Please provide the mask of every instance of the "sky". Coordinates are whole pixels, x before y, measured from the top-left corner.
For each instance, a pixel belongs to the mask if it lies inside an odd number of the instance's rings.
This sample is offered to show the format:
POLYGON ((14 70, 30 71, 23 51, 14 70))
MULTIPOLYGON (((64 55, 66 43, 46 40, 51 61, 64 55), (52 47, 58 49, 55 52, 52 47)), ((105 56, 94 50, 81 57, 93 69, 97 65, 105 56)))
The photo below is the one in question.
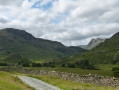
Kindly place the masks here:
POLYGON ((62 42, 64 45, 69 46, 74 46, 86 44, 93 38, 107 38, 111 37, 114 33, 119 32, 119 0, 0 0, 0 29, 7 28, 14 28, 24 30, 30 33, 36 37, 50 40, 62 42))

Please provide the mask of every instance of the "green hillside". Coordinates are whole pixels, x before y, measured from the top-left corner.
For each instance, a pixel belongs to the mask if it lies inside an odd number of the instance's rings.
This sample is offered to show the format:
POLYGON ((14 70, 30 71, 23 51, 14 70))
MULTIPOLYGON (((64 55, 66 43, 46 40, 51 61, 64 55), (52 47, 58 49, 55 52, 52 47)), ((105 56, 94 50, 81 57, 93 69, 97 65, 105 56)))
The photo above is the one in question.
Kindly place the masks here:
POLYGON ((12 54, 10 55, 4 59, 2 60, 1 61, 9 63, 31 63, 31 61, 30 61, 26 58, 25 58, 18 54, 12 54))
POLYGON ((95 64, 118 64, 119 62, 119 33, 117 33, 110 38, 110 39, 105 40, 105 42, 100 44, 100 45, 93 49, 82 54, 75 57, 72 57, 67 60, 71 61, 75 61, 84 60, 88 60, 92 63, 95 64))
POLYGON ((15 29, 11 28, 8 28, 0 30, 0 57, 3 58, 13 53, 15 53, 32 60, 42 60, 47 59, 47 60, 59 58, 62 58, 74 55, 80 54, 80 53, 85 51, 85 50, 78 47, 67 47, 62 44, 62 43, 54 41, 45 40, 40 38, 36 38, 32 35, 22 30, 15 29))

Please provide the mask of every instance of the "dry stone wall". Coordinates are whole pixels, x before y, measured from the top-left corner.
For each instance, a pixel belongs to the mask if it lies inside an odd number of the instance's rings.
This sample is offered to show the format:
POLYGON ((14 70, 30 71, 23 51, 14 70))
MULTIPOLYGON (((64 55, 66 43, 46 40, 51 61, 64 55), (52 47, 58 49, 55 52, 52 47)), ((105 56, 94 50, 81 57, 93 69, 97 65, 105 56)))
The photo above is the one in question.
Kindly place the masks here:
POLYGON ((91 75, 93 74, 85 75, 76 74, 64 72, 55 71, 43 70, 38 70, 26 69, 18 67, 8 67, 6 68, 1 68, 0 70, 5 71, 11 72, 12 71, 17 71, 21 73, 27 74, 38 75, 45 75, 58 77, 64 80, 67 80, 75 82, 79 82, 92 84, 96 85, 105 86, 115 87, 119 87, 119 79, 118 79, 114 77, 106 77, 98 75, 91 75))

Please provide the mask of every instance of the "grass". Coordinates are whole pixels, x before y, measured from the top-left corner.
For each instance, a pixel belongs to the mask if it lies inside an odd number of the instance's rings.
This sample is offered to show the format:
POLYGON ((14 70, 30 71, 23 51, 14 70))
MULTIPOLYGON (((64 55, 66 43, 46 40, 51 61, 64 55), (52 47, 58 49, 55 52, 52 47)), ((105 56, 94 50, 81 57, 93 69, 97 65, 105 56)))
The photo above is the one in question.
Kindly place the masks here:
POLYGON ((78 68, 48 68, 40 67, 42 68, 36 67, 24 67, 27 69, 42 70, 45 70, 58 71, 64 72, 75 73, 83 75, 93 74, 97 74, 103 76, 113 76, 113 72, 111 71, 97 70, 86 70, 78 68))
POLYGON ((96 65, 96 67, 101 69, 104 70, 112 70, 112 68, 117 67, 119 67, 119 65, 96 65))
POLYGON ((98 86, 90 84, 82 83, 74 82, 63 80, 59 78, 50 76, 42 76, 28 75, 28 76, 39 79, 47 83, 51 84, 60 88, 63 90, 119 90, 119 88, 106 87, 102 86, 98 86))
POLYGON ((0 68, 9 67, 7 66, 0 66, 0 68))
POLYGON ((0 90, 34 90, 36 89, 32 88, 25 84, 20 80, 18 79, 20 78, 12 76, 8 73, 0 71, 0 90))

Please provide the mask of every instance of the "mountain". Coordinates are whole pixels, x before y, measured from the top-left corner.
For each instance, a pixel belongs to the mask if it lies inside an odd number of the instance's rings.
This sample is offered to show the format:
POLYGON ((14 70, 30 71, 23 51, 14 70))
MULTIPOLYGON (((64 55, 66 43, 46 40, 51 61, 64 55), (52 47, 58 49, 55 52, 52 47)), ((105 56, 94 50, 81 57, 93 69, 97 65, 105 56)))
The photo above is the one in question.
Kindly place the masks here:
POLYGON ((32 35, 26 32, 27 31, 25 31, 11 28, 8 28, 0 30, 0 58, 3 58, 11 54, 15 53, 32 60, 47 60, 45 59, 50 60, 60 58, 68 57, 68 56, 80 54, 82 52, 87 51, 83 49, 78 47, 74 48, 75 47, 67 47, 62 44, 62 43, 55 41, 45 40, 40 38, 36 38, 32 35))
POLYGON ((79 47, 89 50, 93 49, 94 48, 105 41, 107 39, 96 38, 98 39, 92 39, 89 43, 88 45, 80 45, 79 47))
POLYGON ((102 43, 98 46, 89 51, 82 53, 82 54, 72 58, 70 60, 76 61, 81 60, 88 60, 91 62, 89 63, 98 64, 119 64, 119 32, 115 34, 110 38, 105 40, 106 41, 102 43))

